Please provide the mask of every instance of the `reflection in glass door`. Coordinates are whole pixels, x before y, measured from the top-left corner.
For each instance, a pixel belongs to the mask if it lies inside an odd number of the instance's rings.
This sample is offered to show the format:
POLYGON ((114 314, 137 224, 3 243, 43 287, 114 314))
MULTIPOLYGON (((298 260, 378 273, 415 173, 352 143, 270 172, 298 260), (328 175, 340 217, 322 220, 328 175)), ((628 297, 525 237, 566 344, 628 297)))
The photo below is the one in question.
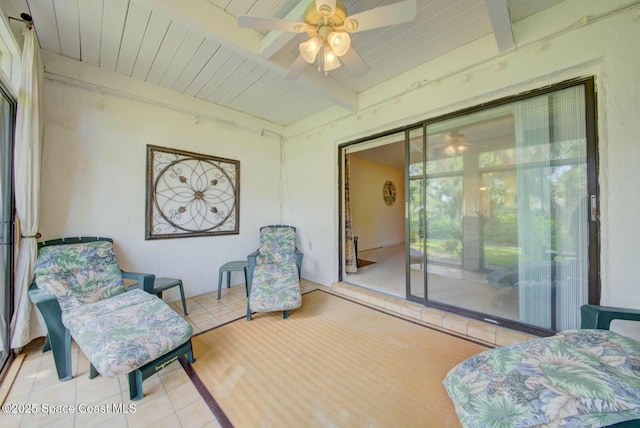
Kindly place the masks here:
POLYGON ((589 236, 588 202, 595 193, 594 181, 589 174, 588 153, 595 150, 592 136, 587 139, 587 112, 586 87, 589 82, 568 87, 427 124, 425 138, 422 126, 410 131, 407 209, 408 272, 408 298, 463 313, 476 314, 480 318, 501 324, 520 325, 552 331, 579 327, 579 307, 588 301, 590 269, 596 269, 595 263, 589 263, 589 245, 596 242, 594 236, 589 236))

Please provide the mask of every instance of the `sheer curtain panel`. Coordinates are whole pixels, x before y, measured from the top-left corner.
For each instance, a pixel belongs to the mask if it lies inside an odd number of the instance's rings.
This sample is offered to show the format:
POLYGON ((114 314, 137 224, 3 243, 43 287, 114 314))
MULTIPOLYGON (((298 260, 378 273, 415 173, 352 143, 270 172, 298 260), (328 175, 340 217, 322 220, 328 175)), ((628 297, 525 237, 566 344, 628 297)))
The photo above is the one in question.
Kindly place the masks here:
POLYGON ((24 28, 24 44, 22 56, 21 73, 17 110, 15 144, 15 199, 17 216, 20 220, 20 235, 15 278, 15 310, 11 323, 11 349, 21 349, 34 338, 46 335, 46 331, 36 314, 35 309, 28 299, 27 292, 33 276, 33 268, 37 255, 37 240, 36 235, 38 230, 41 159, 43 135, 43 121, 41 104, 43 72, 37 40, 34 28, 24 28))

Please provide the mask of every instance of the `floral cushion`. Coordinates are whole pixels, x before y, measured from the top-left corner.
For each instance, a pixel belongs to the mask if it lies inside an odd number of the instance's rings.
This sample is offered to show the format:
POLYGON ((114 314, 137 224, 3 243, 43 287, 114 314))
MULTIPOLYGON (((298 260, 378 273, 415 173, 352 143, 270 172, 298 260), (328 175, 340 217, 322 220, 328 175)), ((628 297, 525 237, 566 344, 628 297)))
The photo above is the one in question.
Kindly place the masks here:
POLYGON ((41 248, 34 269, 36 285, 41 289, 45 289, 56 297, 63 311, 89 303, 112 297, 125 291, 121 271, 118 265, 112 243, 105 240, 85 243, 46 246, 41 248))
POLYGON ((552 337, 534 340, 515 345, 489 350, 465 360, 450 371, 444 381, 444 385, 455 406, 459 419, 464 427, 600 427, 630 420, 640 419, 640 342, 606 330, 585 330, 564 331, 552 337))
POLYGON ((261 229, 259 247, 259 255, 257 259, 257 264, 263 264, 282 263, 280 262, 295 260, 295 229, 291 227, 272 227, 268 226, 261 229))
POLYGON ((286 261, 286 262, 275 264, 262 264, 255 267, 251 288, 249 305, 253 311, 262 312, 286 310, 295 309, 301 306, 301 295, 298 269, 295 261, 286 261))
POLYGON ((63 312, 62 321, 69 330, 73 338, 99 373, 107 378, 126 374, 171 351, 189 340, 192 334, 192 327, 165 303, 159 298, 140 289, 135 289, 104 301, 84 305, 63 312))

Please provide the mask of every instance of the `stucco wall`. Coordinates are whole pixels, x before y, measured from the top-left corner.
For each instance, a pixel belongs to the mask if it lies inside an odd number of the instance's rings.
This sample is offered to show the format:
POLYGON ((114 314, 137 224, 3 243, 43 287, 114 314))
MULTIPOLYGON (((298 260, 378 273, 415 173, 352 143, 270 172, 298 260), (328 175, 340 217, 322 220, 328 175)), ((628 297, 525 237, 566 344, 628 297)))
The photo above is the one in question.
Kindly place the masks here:
MULTIPOLYGON (((126 269, 182 278, 187 295, 197 295, 217 289, 218 268, 227 261, 246 259, 246 255, 258 247, 259 226, 280 222, 279 184, 280 178, 280 141, 231 124, 201 117, 126 97, 83 88, 48 78, 45 82, 45 119, 46 127, 43 156, 40 231, 45 239, 69 236, 89 235, 107 236, 114 239, 120 264, 126 269), (146 148, 149 144, 240 160, 240 234, 220 236, 145 241, 145 208, 146 148)), ((244 282, 240 274, 234 272, 233 283, 244 282)))
MULTIPOLYGON (((313 259, 316 268, 309 278, 327 285, 338 279, 339 191, 338 145, 355 139, 499 98, 583 76, 595 76, 597 88, 598 116, 601 253, 601 304, 640 308, 640 290, 637 284, 640 277, 637 243, 640 236, 640 174, 637 168, 639 158, 640 110, 640 28, 638 24, 639 8, 635 7, 606 17, 598 16, 605 4, 593 1, 567 1, 519 23, 514 26, 518 49, 499 56, 492 38, 488 37, 468 45, 360 95, 360 110, 351 114, 338 107, 287 127, 286 160, 290 176, 307 176, 308 180, 292 182, 290 188, 291 206, 300 227, 307 230, 314 249, 307 249, 307 256, 313 259), (327 183, 322 194, 313 195, 306 191, 309 183, 327 183)), ((616 1, 605 6, 626 5, 628 1, 616 1)))

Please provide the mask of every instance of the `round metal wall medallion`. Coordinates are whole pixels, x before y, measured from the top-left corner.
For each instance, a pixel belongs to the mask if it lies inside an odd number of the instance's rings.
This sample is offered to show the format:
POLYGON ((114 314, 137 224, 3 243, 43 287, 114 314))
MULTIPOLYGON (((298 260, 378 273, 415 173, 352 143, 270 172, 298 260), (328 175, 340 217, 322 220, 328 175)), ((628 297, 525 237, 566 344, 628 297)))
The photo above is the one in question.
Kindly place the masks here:
POLYGON ((396 200, 396 188, 393 182, 389 181, 384 182, 383 191, 383 198, 386 205, 390 206, 394 204, 396 200))

